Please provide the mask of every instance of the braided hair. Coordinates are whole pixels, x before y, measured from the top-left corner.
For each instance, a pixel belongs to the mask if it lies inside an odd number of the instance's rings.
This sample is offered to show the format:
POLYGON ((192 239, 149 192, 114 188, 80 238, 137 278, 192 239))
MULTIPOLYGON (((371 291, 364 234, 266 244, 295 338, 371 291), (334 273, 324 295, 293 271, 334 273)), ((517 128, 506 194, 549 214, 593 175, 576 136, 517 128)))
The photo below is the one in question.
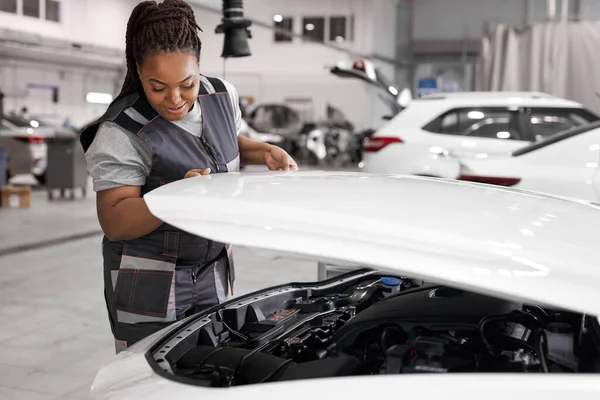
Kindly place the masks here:
POLYGON ((142 85, 137 72, 137 66, 142 64, 146 55, 153 52, 190 52, 199 59, 202 45, 197 31, 200 27, 196 23, 194 12, 190 5, 183 0, 165 0, 160 4, 155 1, 145 1, 138 4, 133 10, 128 22, 126 32, 126 53, 127 73, 120 93, 113 102, 117 101, 125 95, 142 91, 142 85))

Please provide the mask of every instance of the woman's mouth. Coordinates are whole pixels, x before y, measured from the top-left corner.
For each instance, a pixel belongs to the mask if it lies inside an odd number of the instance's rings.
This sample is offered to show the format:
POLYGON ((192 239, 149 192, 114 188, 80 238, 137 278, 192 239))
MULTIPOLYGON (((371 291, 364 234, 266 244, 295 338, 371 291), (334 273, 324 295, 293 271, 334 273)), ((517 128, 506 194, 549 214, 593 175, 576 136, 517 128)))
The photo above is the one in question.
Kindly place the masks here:
POLYGON ((186 103, 185 103, 178 107, 167 107, 168 112, 174 114, 178 114, 184 111, 185 109, 186 103))

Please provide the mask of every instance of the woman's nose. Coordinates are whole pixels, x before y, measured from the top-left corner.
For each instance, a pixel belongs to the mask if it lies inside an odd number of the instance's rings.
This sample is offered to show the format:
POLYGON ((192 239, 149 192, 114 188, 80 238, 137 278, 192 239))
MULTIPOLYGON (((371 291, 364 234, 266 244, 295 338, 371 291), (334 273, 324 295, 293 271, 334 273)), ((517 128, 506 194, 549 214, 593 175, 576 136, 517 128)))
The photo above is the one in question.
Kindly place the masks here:
POLYGON ((172 103, 173 106, 178 106, 181 98, 180 95, 180 93, 178 89, 174 90, 169 91, 168 98, 169 102, 172 103))

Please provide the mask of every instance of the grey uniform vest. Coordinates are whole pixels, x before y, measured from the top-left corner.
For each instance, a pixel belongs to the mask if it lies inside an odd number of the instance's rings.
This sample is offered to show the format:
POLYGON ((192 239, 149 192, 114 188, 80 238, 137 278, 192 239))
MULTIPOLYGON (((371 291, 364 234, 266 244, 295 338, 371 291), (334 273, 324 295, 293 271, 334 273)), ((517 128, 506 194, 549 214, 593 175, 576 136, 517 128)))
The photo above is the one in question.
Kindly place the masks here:
MULTIPOLYGON (((229 246, 187 233, 167 224, 163 224, 154 231, 137 239, 113 242, 104 237, 103 242, 105 296, 114 338, 124 347, 128 346, 176 321, 215 305, 225 299, 229 286, 233 287, 234 269, 229 246)), ((162 185, 182 179, 188 170, 210 168, 213 173, 222 173, 239 170, 239 153, 236 128, 232 106, 224 84, 217 78, 208 78, 217 93, 211 94, 202 85, 199 97, 202 115, 203 129, 201 137, 196 136, 165 119, 151 107, 143 94, 134 94, 126 96, 111 106, 101 118, 84 129, 80 139, 85 152, 89 148, 102 121, 112 121, 146 141, 152 147, 152 169, 142 190, 142 195, 162 185), (133 107, 150 122, 143 125, 130 118, 124 111, 128 107, 133 107)))

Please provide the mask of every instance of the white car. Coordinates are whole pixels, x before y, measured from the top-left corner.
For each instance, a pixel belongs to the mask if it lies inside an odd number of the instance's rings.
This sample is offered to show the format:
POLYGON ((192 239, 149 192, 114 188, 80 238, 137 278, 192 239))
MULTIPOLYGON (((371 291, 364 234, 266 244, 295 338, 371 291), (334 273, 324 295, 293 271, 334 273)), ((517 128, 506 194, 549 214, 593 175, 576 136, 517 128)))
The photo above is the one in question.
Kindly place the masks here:
POLYGON ((364 143, 364 158, 362 166, 366 172, 420 175, 453 178, 459 171, 446 163, 446 158, 436 156, 445 151, 461 156, 479 153, 509 153, 558 132, 599 120, 598 116, 584 108, 581 104, 540 93, 500 92, 468 92, 464 93, 443 93, 425 96, 412 102, 364 143))
POLYGON ((56 128, 44 124, 34 119, 28 119, 20 116, 8 114, 0 122, 0 146, 6 148, 7 152, 7 180, 19 174, 33 174, 40 183, 45 183, 45 174, 47 166, 47 146, 46 139, 56 136, 56 128))
POLYGON ((600 273, 598 267, 600 244, 596 237, 600 222, 600 205, 520 192, 493 186, 430 178, 352 173, 304 171, 213 175, 174 182, 144 195, 150 211, 166 222, 191 233, 221 241, 282 254, 291 254, 352 268, 367 267, 322 282, 284 285, 245 295, 174 324, 150 336, 117 355, 114 361, 99 371, 91 388, 96 399, 142 400, 165 399, 270 399, 384 398, 401 393, 402 398, 455 399, 459 400, 522 398, 597 400, 600 396, 600 273))
POLYGON ((457 179, 461 180, 506 186, 593 201, 600 201, 600 123, 596 122, 589 125, 560 133, 509 154, 479 154, 472 157, 462 157, 457 160, 460 164, 460 173, 457 179))

